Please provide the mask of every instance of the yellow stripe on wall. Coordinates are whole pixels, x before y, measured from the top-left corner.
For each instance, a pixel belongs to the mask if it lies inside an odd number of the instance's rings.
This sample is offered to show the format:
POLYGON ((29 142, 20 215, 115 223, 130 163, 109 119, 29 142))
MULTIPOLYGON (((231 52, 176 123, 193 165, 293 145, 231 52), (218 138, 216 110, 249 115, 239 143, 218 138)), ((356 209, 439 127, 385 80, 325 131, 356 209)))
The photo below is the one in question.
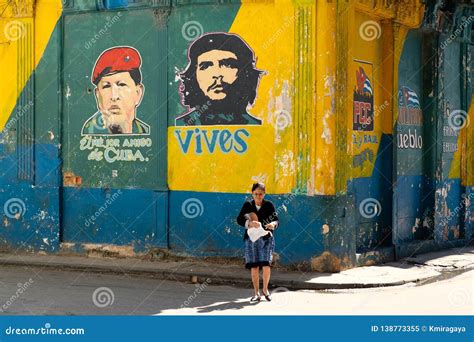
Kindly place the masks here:
MULTIPOLYGON (((263 119, 263 124, 269 130, 270 136, 261 143, 269 146, 260 150, 259 167, 254 173, 266 175, 274 177, 266 177, 267 187, 272 193, 287 193, 293 189, 296 170, 296 157, 294 149, 293 132, 295 123, 293 114, 295 106, 293 102, 295 77, 294 73, 295 47, 295 24, 298 19, 293 1, 277 0, 273 2, 261 2, 243 1, 230 29, 230 33, 235 33, 242 37, 254 51, 257 58, 257 68, 261 68, 268 73, 262 77, 259 87, 257 99, 252 110, 254 114, 263 119), (285 129, 279 130, 278 122, 280 113, 287 113, 291 121, 285 129), (270 149, 274 154, 268 153, 270 149)), ((248 189, 248 184, 243 188, 235 186, 234 191, 240 192, 248 189)), ((246 163, 254 163, 256 159, 249 155, 246 163)), ((248 179, 256 175, 249 175, 248 179)))
POLYGON ((0 130, 3 130, 14 109, 19 96, 31 74, 38 64, 45 50, 55 26, 61 15, 62 11, 61 0, 37 0, 34 6, 34 12, 27 9, 22 13, 15 13, 13 8, 10 5, 3 14, 3 16, 0 20, 0 75, 2 75, 2 81, 0 84, 0 130), (33 68, 27 68, 27 75, 18 75, 17 71, 22 64, 26 62, 20 59, 18 55, 18 46, 27 35, 25 33, 28 26, 32 27, 34 31, 34 40, 28 43, 34 44, 34 55, 33 68))
POLYGON ((458 149, 454 155, 449 174, 449 178, 461 178, 461 182, 463 186, 474 186, 474 94, 472 97, 464 127, 461 130, 457 141, 458 149))

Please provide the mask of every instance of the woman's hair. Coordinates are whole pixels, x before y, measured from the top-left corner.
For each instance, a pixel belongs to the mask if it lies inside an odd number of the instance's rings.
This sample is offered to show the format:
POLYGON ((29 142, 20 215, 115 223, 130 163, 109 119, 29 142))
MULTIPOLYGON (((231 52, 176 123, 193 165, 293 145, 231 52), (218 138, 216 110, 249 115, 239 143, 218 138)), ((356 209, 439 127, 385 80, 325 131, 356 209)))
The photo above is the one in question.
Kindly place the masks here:
POLYGON ((252 192, 256 190, 256 189, 260 189, 264 192, 266 191, 265 189, 265 185, 263 183, 257 182, 252 185, 252 190, 251 190, 252 192))

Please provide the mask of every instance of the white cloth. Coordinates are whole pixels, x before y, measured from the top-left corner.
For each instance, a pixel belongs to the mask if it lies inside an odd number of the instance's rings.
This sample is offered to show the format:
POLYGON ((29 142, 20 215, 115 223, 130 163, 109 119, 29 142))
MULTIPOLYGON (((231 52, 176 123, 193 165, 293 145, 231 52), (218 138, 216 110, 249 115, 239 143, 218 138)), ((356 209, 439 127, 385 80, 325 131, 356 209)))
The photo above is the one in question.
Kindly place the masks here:
POLYGON ((261 237, 266 235, 270 232, 263 229, 261 224, 262 223, 258 222, 259 227, 257 228, 249 228, 247 229, 247 233, 251 241, 254 242, 256 241, 261 237))

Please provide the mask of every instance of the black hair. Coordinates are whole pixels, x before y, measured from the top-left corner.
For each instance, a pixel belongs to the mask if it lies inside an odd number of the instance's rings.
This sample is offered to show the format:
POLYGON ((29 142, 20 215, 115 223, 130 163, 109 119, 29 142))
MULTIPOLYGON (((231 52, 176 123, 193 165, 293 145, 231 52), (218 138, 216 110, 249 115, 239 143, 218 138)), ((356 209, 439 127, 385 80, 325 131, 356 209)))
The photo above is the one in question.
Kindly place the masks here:
MULTIPOLYGON (((135 85, 137 85, 141 84, 142 80, 142 76, 141 72, 139 68, 137 68, 129 71, 128 71, 131 77, 135 83, 135 85)), ((106 67, 96 78, 94 84, 97 86, 100 81, 104 76, 111 75, 122 72, 127 72, 125 71, 119 71, 111 73, 110 74, 111 67, 106 67)))
POLYGON ((264 192, 266 191, 265 189, 265 185, 263 183, 259 182, 252 184, 252 190, 251 190, 252 192, 256 190, 256 189, 260 189, 264 192))
POLYGON ((211 33, 202 36, 192 43, 188 51, 188 64, 184 72, 179 74, 181 81, 180 91, 182 95, 184 105, 189 106, 190 109, 195 108, 205 103, 210 100, 203 93, 199 86, 196 78, 197 60, 200 55, 211 50, 220 50, 233 52, 237 57, 237 61, 238 77, 234 84, 230 85, 233 91, 229 91, 229 97, 224 102, 229 105, 226 109, 229 112, 246 112, 247 106, 253 105, 257 95, 257 88, 260 77, 264 72, 255 68, 256 59, 253 51, 240 37, 234 34, 222 33, 211 33))

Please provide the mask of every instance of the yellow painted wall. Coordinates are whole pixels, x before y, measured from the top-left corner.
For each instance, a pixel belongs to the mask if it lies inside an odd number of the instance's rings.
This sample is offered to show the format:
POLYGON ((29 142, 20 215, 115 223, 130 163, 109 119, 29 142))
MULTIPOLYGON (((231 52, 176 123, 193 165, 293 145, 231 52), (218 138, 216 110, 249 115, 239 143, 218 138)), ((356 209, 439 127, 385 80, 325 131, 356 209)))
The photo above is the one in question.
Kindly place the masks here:
POLYGON ((26 83, 29 76, 19 79, 17 71, 20 63, 17 53, 18 45, 25 36, 25 32, 27 25, 32 25, 34 29, 34 66, 27 72, 31 73, 38 64, 48 43, 49 39, 60 16, 62 11, 61 0, 37 0, 34 9, 34 19, 32 13, 26 16, 19 16, 15 14, 10 4, 0 19, 0 75, 2 75, 2 81, 0 84, 0 130, 3 130, 7 121, 10 117, 15 106, 18 97, 26 83))
POLYGON ((452 178, 460 172, 461 181, 464 186, 474 186, 474 95, 473 95, 470 103, 465 127, 462 128, 458 140, 458 145, 460 148, 456 151, 450 172, 449 177, 452 178), (460 170, 456 167, 456 165, 460 165, 460 170))
POLYGON ((336 3, 323 0, 317 0, 316 44, 317 48, 316 61, 316 93, 317 97, 316 104, 315 127, 313 139, 315 140, 315 148, 312 157, 315 170, 313 185, 308 187, 308 194, 334 195, 336 191, 335 181, 336 177, 336 104, 336 67, 337 63, 336 50, 336 3))

